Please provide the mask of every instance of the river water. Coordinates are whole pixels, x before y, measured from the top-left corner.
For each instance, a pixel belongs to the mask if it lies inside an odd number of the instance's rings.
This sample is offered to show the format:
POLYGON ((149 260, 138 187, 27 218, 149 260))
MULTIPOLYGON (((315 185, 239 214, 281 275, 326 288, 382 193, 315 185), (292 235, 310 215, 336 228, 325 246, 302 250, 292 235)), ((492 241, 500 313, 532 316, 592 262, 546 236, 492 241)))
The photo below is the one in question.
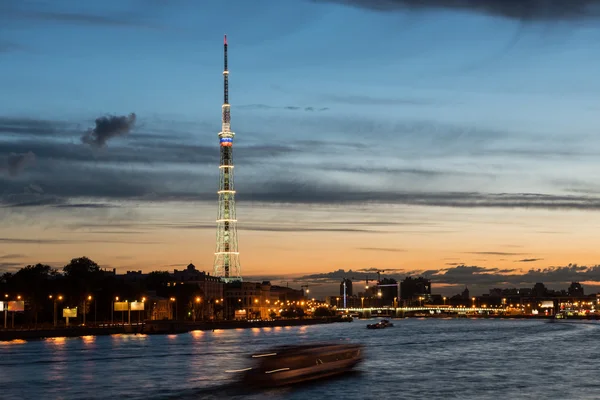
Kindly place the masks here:
POLYGON ((366 330, 366 320, 317 326, 200 331, 176 335, 122 335, 74 338, 59 338, 25 342, 0 342, 0 399, 52 399, 216 399, 229 398, 262 399, 267 396, 273 399, 369 399, 373 398, 418 399, 600 399, 597 346, 600 340, 600 323, 553 323, 524 320, 428 319, 394 320, 395 326, 384 330, 366 330), (251 391, 236 384, 231 373, 224 371, 247 366, 248 355, 275 345, 317 342, 325 341, 362 343, 365 347, 365 360, 353 375, 296 387, 262 391, 251 391))

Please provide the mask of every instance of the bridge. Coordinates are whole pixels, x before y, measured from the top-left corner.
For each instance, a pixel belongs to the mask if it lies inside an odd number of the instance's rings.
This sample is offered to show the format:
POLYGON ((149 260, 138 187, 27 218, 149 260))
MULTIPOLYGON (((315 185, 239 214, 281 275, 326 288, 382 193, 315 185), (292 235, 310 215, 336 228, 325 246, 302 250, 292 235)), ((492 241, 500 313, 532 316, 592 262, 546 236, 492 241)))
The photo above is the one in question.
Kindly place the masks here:
POLYGON ((467 314, 467 313, 490 314, 496 314, 505 312, 507 310, 502 307, 477 307, 455 306, 446 306, 440 305, 438 306, 428 306, 406 307, 380 307, 338 308, 337 310, 346 313, 354 313, 367 314, 377 316, 402 316, 407 313, 427 313, 432 315, 446 313, 467 314))

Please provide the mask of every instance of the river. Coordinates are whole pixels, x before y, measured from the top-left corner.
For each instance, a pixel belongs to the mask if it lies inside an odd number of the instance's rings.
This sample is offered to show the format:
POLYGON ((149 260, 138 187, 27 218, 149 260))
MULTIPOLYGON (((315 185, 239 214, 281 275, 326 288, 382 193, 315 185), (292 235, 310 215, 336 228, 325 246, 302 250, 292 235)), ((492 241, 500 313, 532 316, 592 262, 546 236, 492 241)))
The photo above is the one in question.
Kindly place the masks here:
POLYGON ((384 330, 366 330, 365 325, 373 321, 357 320, 353 322, 301 327, 263 328, 194 332, 176 335, 122 335, 75 338, 59 338, 31 341, 0 342, 0 398, 4 400, 71 399, 216 399, 229 398, 262 399, 267 395, 274 399, 526 399, 599 399, 600 394, 596 348, 600 338, 600 323, 552 323, 536 320, 433 319, 394 320, 395 326, 384 330), (227 370, 245 367, 248 354, 276 345, 324 341, 364 343, 366 357, 356 373, 346 377, 295 387, 254 392, 235 384, 227 370))

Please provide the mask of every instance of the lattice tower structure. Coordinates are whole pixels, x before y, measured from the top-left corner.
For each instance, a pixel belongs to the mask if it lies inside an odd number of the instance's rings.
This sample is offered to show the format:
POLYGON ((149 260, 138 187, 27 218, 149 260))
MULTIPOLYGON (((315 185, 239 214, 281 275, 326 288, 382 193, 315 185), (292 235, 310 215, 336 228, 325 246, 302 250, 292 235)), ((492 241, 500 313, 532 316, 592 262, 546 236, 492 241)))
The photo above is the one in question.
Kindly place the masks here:
POLYGON ((226 34, 224 40, 224 69, 223 73, 224 83, 224 101, 222 107, 222 128, 218 135, 220 151, 219 180, 216 248, 214 260, 213 274, 227 281, 242 281, 238 247, 237 228, 234 181, 233 146, 233 139, 235 135, 231 130, 230 121, 230 109, 228 87, 228 45, 226 34))

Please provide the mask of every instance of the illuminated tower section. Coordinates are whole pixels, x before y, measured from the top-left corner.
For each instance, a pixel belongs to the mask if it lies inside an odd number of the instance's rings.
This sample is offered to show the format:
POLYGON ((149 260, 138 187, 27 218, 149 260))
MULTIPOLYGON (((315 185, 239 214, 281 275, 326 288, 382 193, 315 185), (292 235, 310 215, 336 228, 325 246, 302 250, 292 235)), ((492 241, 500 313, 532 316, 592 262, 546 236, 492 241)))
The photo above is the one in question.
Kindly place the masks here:
POLYGON ((242 280, 238 248, 235 201, 233 154, 233 139, 235 135, 230 128, 230 106, 228 96, 228 77, 229 73, 227 62, 227 37, 224 36, 224 101, 222 107, 222 128, 219 134, 220 154, 220 164, 219 169, 220 173, 218 197, 218 207, 216 249, 214 261, 214 275, 220 277, 226 281, 242 280))

